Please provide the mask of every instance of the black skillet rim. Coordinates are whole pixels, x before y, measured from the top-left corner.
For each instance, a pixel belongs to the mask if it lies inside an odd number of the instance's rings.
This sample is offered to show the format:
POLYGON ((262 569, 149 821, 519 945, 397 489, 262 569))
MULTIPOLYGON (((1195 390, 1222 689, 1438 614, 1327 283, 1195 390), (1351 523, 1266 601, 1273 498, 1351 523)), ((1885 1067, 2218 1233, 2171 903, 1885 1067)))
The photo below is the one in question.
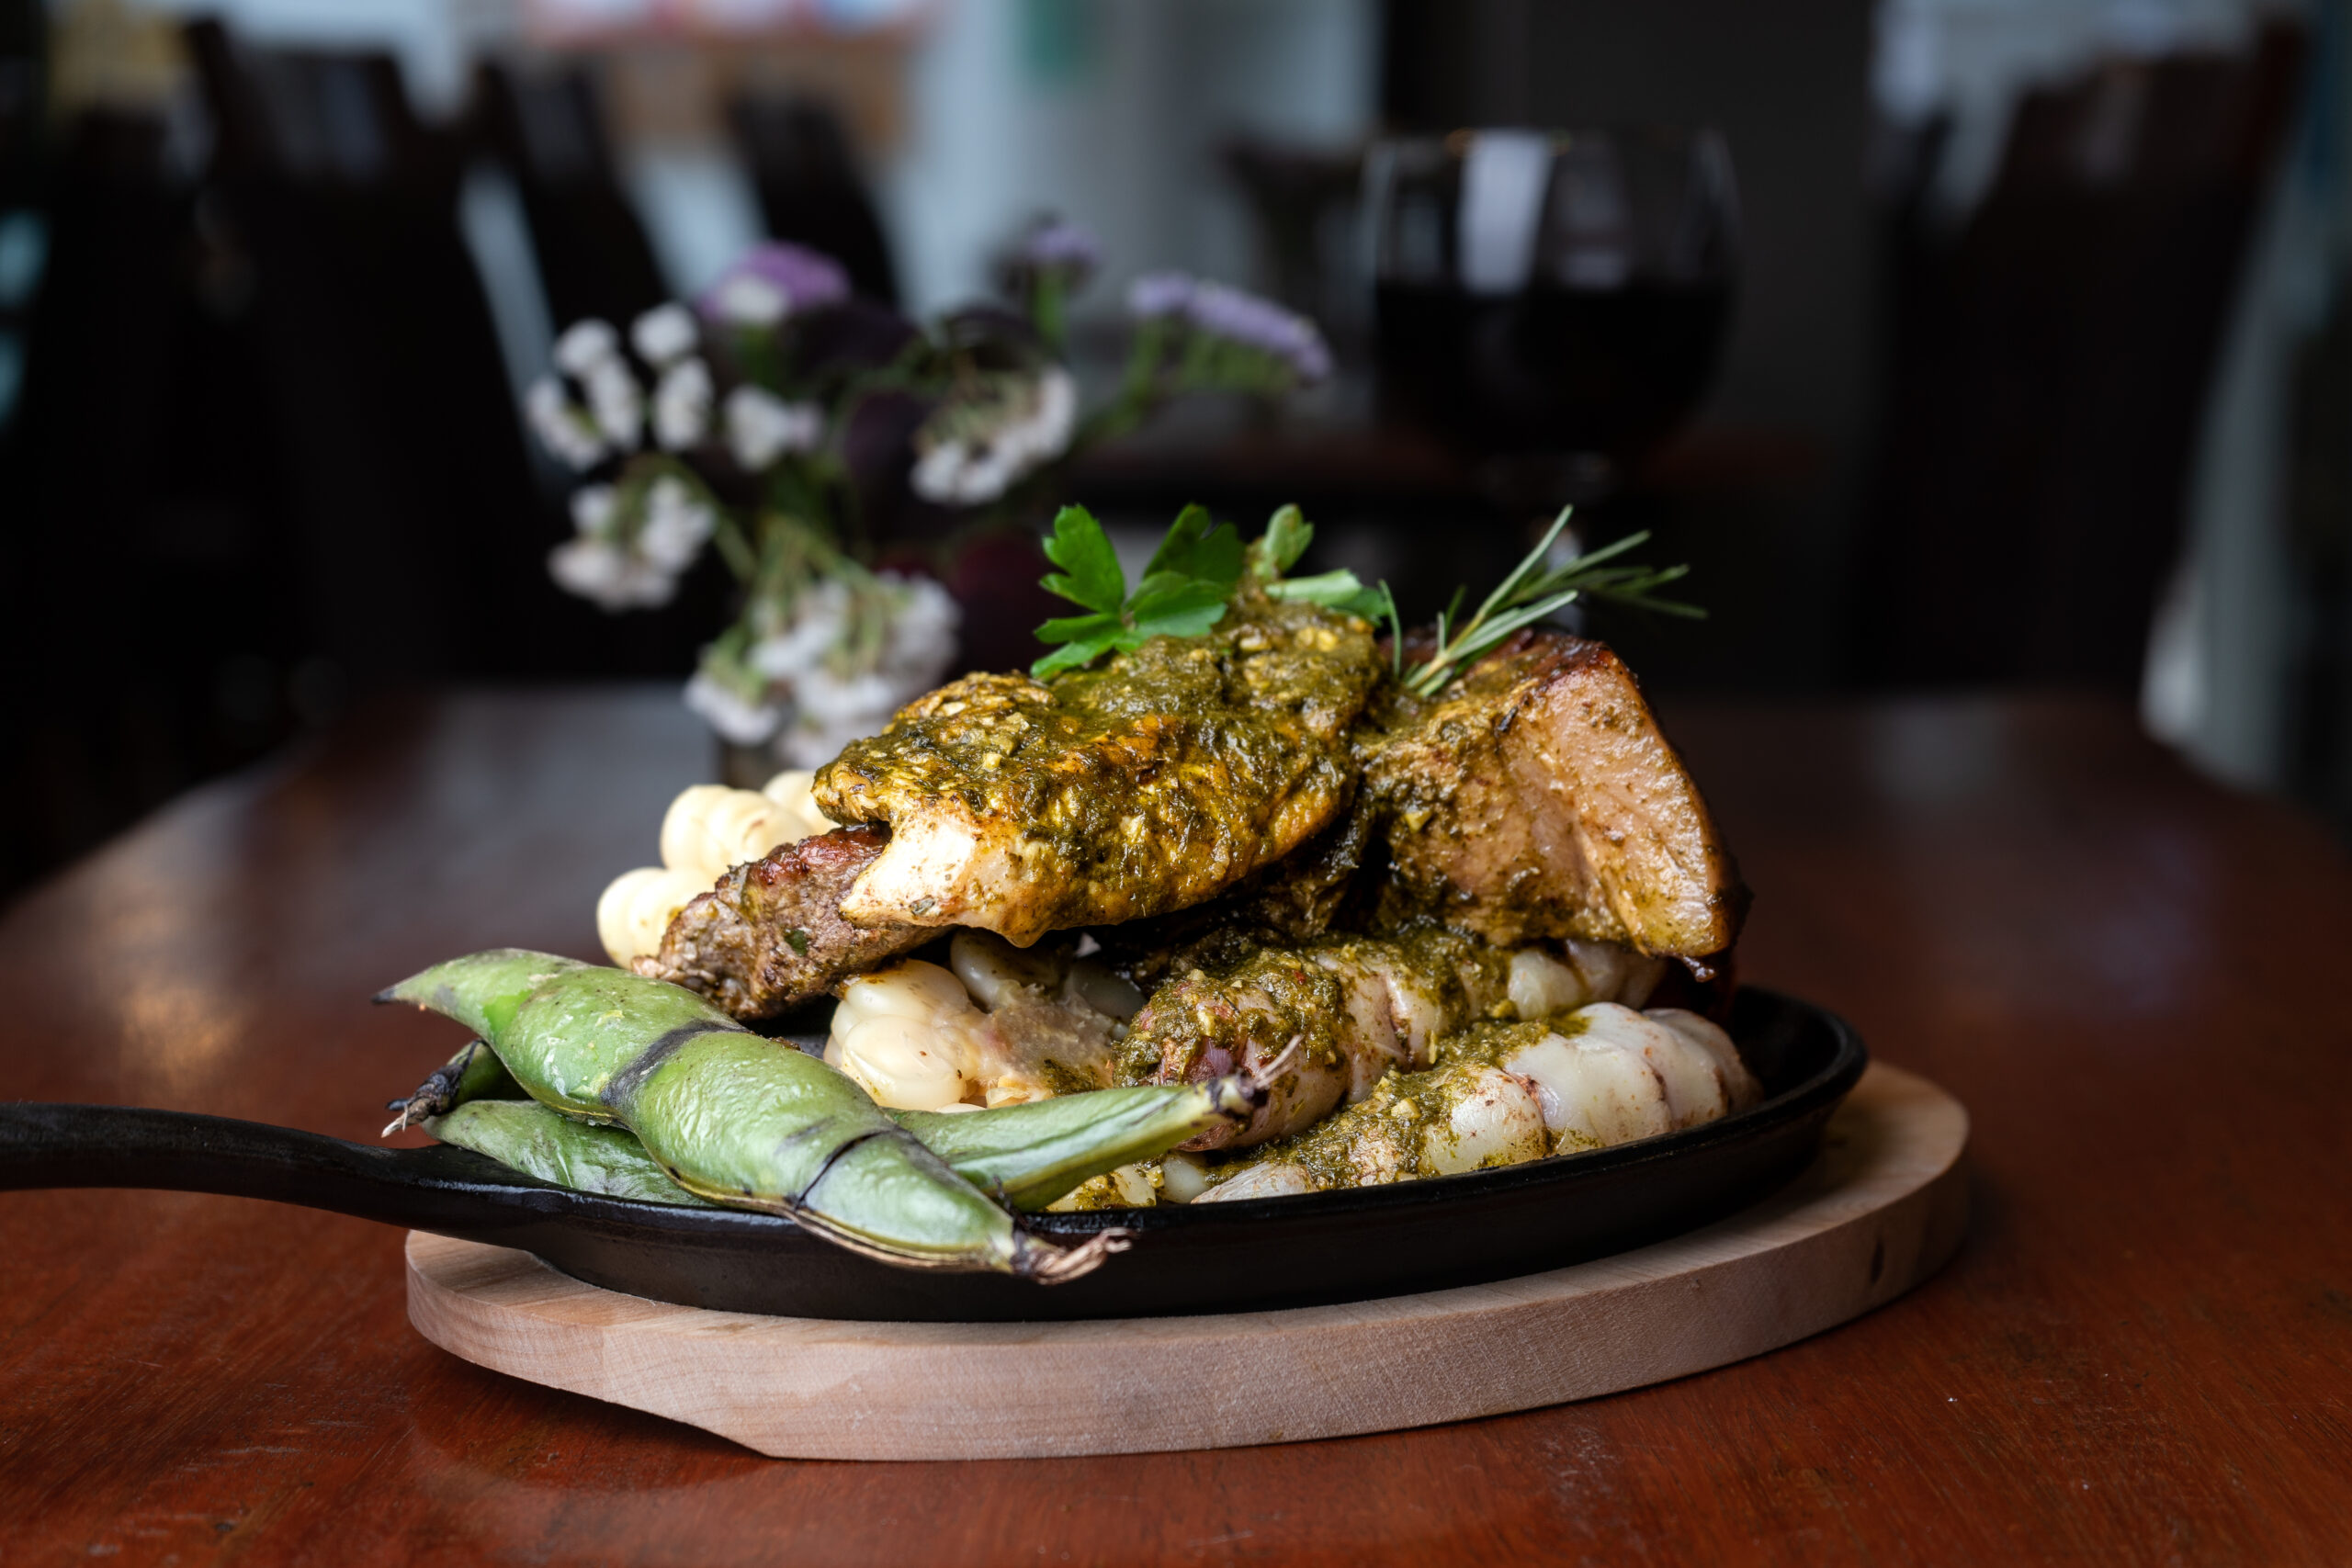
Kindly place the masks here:
MULTIPOLYGON (((1707 1123, 1612 1147, 1479 1171, 1378 1186, 1205 1204, 1023 1214, 1020 1226, 1033 1235, 1059 1241, 1081 1241, 1109 1228, 1129 1230, 1141 1247, 1154 1234, 1244 1228, 1266 1220, 1299 1221, 1398 1214, 1659 1164, 1671 1164, 1708 1148, 1758 1140, 1777 1127, 1813 1116, 1844 1100, 1868 1066, 1869 1051, 1853 1025, 1832 1010, 1769 987, 1743 986, 1735 1002, 1738 1011, 1766 1011, 1777 1021, 1803 1015, 1827 1030, 1837 1043, 1826 1060, 1810 1075, 1748 1109, 1707 1123)), ((645 1222, 666 1233, 741 1238, 745 1230, 800 1229, 790 1218, 742 1210, 684 1206, 576 1192, 514 1172, 470 1151, 450 1150, 471 1157, 506 1182, 582 1197, 609 1218, 645 1222)))

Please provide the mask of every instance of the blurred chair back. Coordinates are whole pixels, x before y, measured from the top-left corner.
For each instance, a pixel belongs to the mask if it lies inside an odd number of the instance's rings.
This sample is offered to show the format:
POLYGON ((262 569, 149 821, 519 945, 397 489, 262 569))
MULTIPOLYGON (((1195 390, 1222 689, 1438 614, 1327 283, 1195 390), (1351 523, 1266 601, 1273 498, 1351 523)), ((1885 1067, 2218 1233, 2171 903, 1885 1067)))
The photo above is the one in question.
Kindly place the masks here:
POLYGON ((623 324, 668 295, 646 231, 616 172, 599 96, 592 76, 578 67, 548 72, 522 72, 501 62, 484 62, 476 72, 475 107, 481 148, 505 166, 516 181, 551 319, 558 328, 584 318, 597 317, 623 324))
POLYGON ((1879 476, 1861 554, 1860 673, 1882 684, 2048 681, 2129 690, 2137 684, 2158 589, 2178 549, 2196 439, 2242 261, 2300 81, 2301 34, 2272 29, 2251 52, 2113 62, 2064 87, 2030 93, 2018 106, 1994 186, 1954 237, 1936 236, 1914 202, 1900 204, 1892 281, 1891 366, 1879 476))
POLYGON ((889 243, 838 117, 828 107, 799 96, 746 93, 732 98, 728 108, 729 125, 751 171, 769 235, 824 252, 842 263, 857 292, 896 307, 900 299, 889 243))
POLYGON ((551 528, 537 502, 488 308, 457 220, 461 147, 416 119, 390 56, 249 49, 209 20, 191 23, 187 34, 215 131, 212 185, 253 256, 259 358, 296 537, 293 569, 309 645, 365 682, 511 668, 514 602, 536 580, 551 528))

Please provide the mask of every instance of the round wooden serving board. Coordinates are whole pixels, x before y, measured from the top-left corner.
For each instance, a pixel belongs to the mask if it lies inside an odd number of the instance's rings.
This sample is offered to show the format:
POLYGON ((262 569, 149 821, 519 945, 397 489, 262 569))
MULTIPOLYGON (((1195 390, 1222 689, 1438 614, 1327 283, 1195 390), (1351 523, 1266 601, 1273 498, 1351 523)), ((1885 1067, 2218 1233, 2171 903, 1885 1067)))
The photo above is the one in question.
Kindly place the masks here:
POLYGON ((775 1457, 883 1460, 1001 1459, 1200 1449, 1309 1439, 1435 1424, 1588 1398, 1719 1367, 1803 1338, 1884 1303, 1933 1273, 1954 1251, 1965 1227, 1965 1111, 1930 1082, 1873 1064, 1830 1122, 1816 1164, 1773 1197, 1711 1226, 1635 1251, 1507 1281, 1346 1304, 1223 1315, 1044 1324, 850 1323, 714 1312, 613 1293, 568 1278, 523 1252, 412 1232, 407 1240, 409 1316, 426 1338, 461 1357, 514 1375, 695 1425, 775 1457))

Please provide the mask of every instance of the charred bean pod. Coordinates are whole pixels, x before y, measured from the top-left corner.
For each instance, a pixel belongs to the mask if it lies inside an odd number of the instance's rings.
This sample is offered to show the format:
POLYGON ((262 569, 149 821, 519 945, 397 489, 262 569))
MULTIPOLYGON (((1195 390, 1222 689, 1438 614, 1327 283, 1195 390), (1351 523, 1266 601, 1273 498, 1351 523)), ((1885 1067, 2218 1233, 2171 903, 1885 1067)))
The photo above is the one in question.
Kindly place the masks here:
POLYGON ((387 1108, 400 1113, 384 1130, 385 1135, 446 1114, 462 1103, 482 1099, 522 1100, 527 1095, 483 1040, 472 1040, 407 1097, 388 1102, 387 1108))

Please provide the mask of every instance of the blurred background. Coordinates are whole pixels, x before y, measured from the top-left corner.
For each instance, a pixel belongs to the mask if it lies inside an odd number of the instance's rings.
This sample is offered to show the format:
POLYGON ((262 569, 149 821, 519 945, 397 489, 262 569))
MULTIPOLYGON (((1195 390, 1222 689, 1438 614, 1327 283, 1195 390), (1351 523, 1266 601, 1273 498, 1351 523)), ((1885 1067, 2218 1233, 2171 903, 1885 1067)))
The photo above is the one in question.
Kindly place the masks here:
MULTIPOLYGON (((1244 286, 1321 322, 1337 370, 1295 396, 1204 398, 1080 458, 1064 487, 1132 541, 1196 501, 1248 527, 1294 500, 1320 528, 1314 561, 1395 582, 1409 615, 1498 578, 1565 498, 1588 545, 1645 528, 1712 618, 1698 624, 1594 615, 1657 695, 1736 700, 2054 685, 2108 691, 2207 772, 2352 818, 2352 344, 2348 0, 0 0, 0 895, 20 888, 189 784, 295 745, 374 692, 435 683, 684 677, 727 614, 728 581, 706 560, 664 607, 609 615, 548 581, 569 481, 535 446, 518 404, 564 325, 694 294, 763 236, 831 254, 862 294, 922 318, 993 294, 1003 246, 1043 213, 1087 224, 1103 259, 1070 311, 1073 367, 1114 376, 1128 283, 1170 267, 1244 286), (1672 281, 1575 238, 1579 157, 1600 144, 1623 176, 1649 157, 1672 281), (1548 178, 1569 239, 1528 235, 1517 273, 1478 274, 1471 209, 1520 178, 1548 178), (1620 140, 1453 137, 1462 128, 1616 129, 1620 140)), ((1021 659, 1038 558, 1026 542, 952 563, 969 663, 1021 659)), ((877 520, 883 544, 937 533, 914 506, 877 520)))

